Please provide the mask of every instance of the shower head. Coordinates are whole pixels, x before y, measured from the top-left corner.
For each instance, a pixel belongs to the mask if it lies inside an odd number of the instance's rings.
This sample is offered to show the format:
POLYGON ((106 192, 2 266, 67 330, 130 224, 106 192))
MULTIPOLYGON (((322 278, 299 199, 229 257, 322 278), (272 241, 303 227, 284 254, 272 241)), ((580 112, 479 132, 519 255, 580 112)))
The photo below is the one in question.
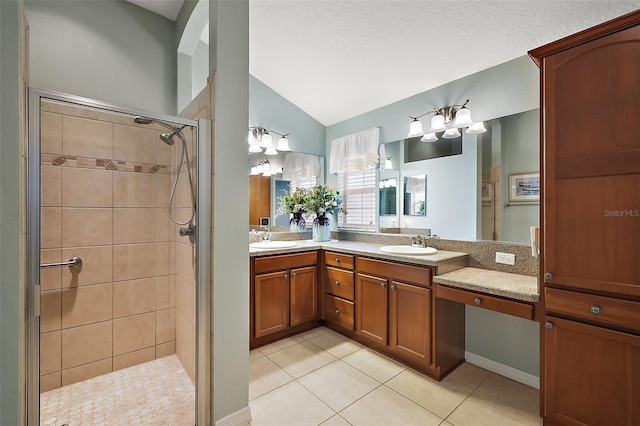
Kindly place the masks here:
POLYGON ((160 135, 160 139, 168 145, 172 146, 174 143, 173 137, 176 133, 176 131, 169 133, 164 133, 160 135))
POLYGON ((155 121, 152 119, 147 117, 141 116, 136 116, 133 121, 139 124, 144 124, 146 125, 151 124, 155 121))
POLYGON ((154 123, 158 124, 172 131, 173 132, 177 132, 183 129, 186 126, 177 127, 162 121, 143 116, 138 116, 134 117, 134 122, 146 125, 154 123))

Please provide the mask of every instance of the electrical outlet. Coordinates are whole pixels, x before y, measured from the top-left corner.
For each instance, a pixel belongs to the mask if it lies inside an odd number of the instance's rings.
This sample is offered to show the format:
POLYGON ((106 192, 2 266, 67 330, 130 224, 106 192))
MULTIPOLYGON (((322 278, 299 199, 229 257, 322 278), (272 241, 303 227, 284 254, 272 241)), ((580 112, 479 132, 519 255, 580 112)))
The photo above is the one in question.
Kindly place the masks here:
POLYGON ((496 252, 496 260, 495 258, 496 263, 498 263, 510 265, 515 265, 515 254, 496 252))

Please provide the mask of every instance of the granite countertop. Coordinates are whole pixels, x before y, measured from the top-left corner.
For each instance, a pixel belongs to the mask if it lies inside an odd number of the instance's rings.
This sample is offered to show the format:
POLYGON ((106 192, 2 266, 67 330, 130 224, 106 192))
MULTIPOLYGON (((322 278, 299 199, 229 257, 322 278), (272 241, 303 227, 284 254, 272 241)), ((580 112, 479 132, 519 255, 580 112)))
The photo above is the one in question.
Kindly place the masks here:
POLYGON ((363 256, 369 256, 381 259, 438 267, 438 274, 465 267, 467 262, 467 254, 465 253, 440 250, 436 253, 431 255, 403 255, 386 253, 379 249, 387 244, 379 244, 349 241, 314 242, 309 240, 296 240, 297 246, 295 247, 279 249, 261 249, 249 248, 250 257, 278 254, 287 254, 320 249, 329 250, 342 253, 353 254, 363 256))
POLYGON ((537 281, 537 277, 468 267, 456 270, 440 275, 434 276, 433 282, 454 287, 496 295, 528 302, 539 302, 539 293, 537 281))

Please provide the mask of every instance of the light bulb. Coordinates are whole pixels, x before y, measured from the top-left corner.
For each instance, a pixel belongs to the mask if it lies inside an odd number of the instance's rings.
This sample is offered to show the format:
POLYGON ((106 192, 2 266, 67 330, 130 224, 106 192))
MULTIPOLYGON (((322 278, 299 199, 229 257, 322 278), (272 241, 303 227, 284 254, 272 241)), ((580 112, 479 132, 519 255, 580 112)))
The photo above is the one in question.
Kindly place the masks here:
POLYGON ((256 171, 259 173, 262 173, 264 169, 263 170, 263 166, 264 165, 260 164, 256 167, 256 171))
POLYGON ((272 174, 271 170, 264 170, 263 172, 263 176, 271 176, 272 174))
POLYGON ((262 152, 262 148, 260 148, 260 146, 256 144, 253 144, 249 146, 249 153, 260 153, 262 152))
POLYGON ((269 162, 265 162, 263 165, 263 173, 264 171, 268 171, 272 168, 270 168, 270 164, 269 162))
POLYGON ((283 137, 280 138, 278 142, 277 149, 279 151, 290 151, 289 143, 287 138, 283 136, 283 137))
POLYGON ((385 169, 393 169, 393 165, 391 159, 391 157, 387 157, 385 161, 385 169))
POLYGON ((471 114, 470 110, 466 108, 459 109, 456 114, 456 117, 454 121, 451 126, 456 128, 467 127, 471 126, 474 123, 471 119, 471 114))
POLYGON ((431 126, 427 133, 434 133, 444 131, 446 130, 445 120, 443 115, 439 114, 437 114, 432 117, 431 122, 431 126))
POLYGON ((267 147, 264 153, 266 155, 270 156, 277 155, 278 153, 276 149, 275 149, 272 144, 271 146, 267 147))
POLYGON ((464 133, 472 135, 479 134, 486 132, 487 130, 484 126, 483 122, 476 122, 478 123, 473 123, 464 133))
POLYGON ((247 142, 248 140, 249 145, 252 145, 256 143, 256 141, 251 130, 249 130, 248 135, 247 142))
POLYGON ((422 142, 437 142, 438 140, 438 139, 435 133, 427 133, 419 140, 422 142))
POLYGON ((410 129, 407 138, 415 137, 420 136, 424 134, 422 124, 423 123, 416 118, 414 118, 414 119, 410 124, 410 129))
POLYGON ((258 170, 256 166, 252 166, 254 167, 251 167, 250 175, 257 175, 259 174, 258 170))
POLYGON ((453 128, 448 129, 443 133, 442 137, 446 139, 453 139, 461 136, 461 134, 457 128, 453 127, 453 128))
POLYGON ((266 133, 262 135, 262 139, 260 145, 263 148, 267 148, 271 147, 273 148, 272 138, 270 134, 268 133, 266 133))

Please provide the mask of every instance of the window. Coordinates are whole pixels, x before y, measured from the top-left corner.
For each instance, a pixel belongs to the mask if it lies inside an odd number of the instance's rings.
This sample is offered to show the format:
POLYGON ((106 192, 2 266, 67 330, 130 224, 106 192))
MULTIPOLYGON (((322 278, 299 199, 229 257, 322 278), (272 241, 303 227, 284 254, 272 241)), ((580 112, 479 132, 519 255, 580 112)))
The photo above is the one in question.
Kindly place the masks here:
POLYGON ((342 206, 348 213, 338 215, 338 227, 363 229, 368 230, 375 230, 376 222, 376 193, 377 189, 376 184, 376 169, 369 169, 361 171, 349 171, 338 173, 338 189, 342 196, 342 206))
POLYGON ((317 185, 317 176, 310 176, 306 177, 294 178, 290 180, 290 191, 293 192, 296 188, 305 189, 311 189, 317 185))

